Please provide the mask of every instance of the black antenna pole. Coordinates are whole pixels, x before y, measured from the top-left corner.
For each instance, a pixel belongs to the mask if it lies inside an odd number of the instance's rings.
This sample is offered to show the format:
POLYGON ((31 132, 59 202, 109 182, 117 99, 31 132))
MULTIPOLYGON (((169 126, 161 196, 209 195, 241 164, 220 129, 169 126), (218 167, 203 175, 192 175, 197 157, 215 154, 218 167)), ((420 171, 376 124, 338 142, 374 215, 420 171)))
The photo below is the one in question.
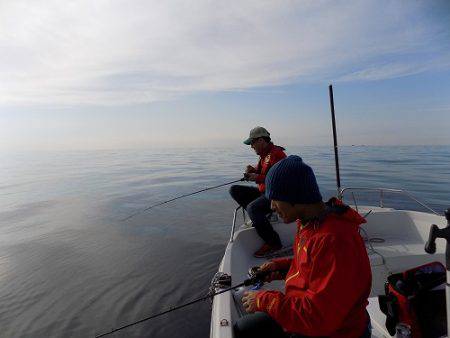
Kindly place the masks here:
POLYGON ((336 170, 336 174, 337 188, 338 198, 341 198, 341 186, 340 179, 339 162, 338 153, 337 136, 336 131, 335 112, 334 105, 333 90, 332 86, 330 83, 329 88, 330 104, 332 119, 333 136, 334 142, 335 164, 336 170))

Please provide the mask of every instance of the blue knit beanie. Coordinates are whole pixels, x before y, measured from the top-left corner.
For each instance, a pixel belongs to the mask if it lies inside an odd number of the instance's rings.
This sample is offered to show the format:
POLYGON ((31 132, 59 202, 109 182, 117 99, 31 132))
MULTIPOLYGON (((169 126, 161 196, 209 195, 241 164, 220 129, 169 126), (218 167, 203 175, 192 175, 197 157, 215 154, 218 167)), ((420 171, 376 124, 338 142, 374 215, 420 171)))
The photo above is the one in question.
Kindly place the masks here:
POLYGON ((301 157, 295 155, 291 155, 275 164, 269 171, 266 177, 265 182, 266 187, 265 194, 268 199, 288 202, 294 204, 311 204, 323 201, 319 190, 313 170, 307 165, 303 161, 301 157))

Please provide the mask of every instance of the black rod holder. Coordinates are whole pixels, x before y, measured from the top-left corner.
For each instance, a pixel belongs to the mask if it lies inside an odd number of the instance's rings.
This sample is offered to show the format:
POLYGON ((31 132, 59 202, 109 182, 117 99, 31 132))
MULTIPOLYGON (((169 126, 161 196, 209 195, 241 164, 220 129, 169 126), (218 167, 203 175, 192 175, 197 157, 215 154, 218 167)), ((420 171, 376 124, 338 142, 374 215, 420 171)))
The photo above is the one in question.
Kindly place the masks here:
POLYGON ((447 220, 447 227, 441 229, 436 225, 434 224, 431 226, 428 240, 425 245, 425 251, 430 254, 434 254, 436 251, 436 244, 435 242, 437 238, 441 238, 446 240, 446 267, 447 271, 450 271, 450 208, 445 211, 445 216, 447 220))
POLYGON ((341 185, 340 178, 339 161, 338 154, 337 135, 336 131, 335 112, 334 106, 333 89, 331 83, 329 86, 330 108, 331 108, 332 124, 333 131, 334 147, 335 160, 336 174, 337 187, 338 197, 342 199, 341 192, 341 185))

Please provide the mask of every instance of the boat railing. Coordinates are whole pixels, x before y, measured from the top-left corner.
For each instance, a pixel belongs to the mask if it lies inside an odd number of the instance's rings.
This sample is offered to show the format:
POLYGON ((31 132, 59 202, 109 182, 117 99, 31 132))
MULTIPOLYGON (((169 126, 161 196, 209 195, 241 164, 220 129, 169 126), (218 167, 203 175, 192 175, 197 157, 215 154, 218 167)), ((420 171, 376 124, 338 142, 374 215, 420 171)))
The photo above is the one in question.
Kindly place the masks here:
MULTIPOLYGON (((420 200, 406 190, 401 189, 381 188, 354 187, 348 187, 344 188, 339 191, 339 198, 343 200, 346 193, 350 193, 352 197, 354 206, 358 212, 358 205, 356 197, 354 192, 377 192, 379 195, 379 205, 382 209, 385 207, 384 198, 386 193, 390 193, 403 195, 407 197, 416 203, 432 213, 436 215, 442 216, 442 215, 420 200)), ((238 212, 242 209, 244 224, 246 219, 245 210, 240 205, 234 209, 233 215, 233 219, 230 237, 229 242, 234 242, 234 235, 236 227, 237 216, 238 212)))
POLYGON ((354 205, 358 212, 358 205, 356 199, 355 192, 377 192, 379 195, 379 206, 384 209, 384 198, 386 193, 400 194, 407 197, 411 200, 415 202, 427 210, 437 215, 442 215, 437 212, 429 206, 422 202, 409 192, 405 190, 401 189, 381 188, 352 187, 347 187, 340 190, 339 195, 340 199, 344 200, 344 193, 351 193, 354 205))
POLYGON ((245 209, 242 208, 242 206, 239 206, 234 209, 233 217, 233 221, 232 226, 231 233, 230 237, 229 242, 233 242, 234 240, 235 227, 236 227, 237 214, 240 209, 242 209, 243 219, 245 224, 246 218, 245 213, 245 209))

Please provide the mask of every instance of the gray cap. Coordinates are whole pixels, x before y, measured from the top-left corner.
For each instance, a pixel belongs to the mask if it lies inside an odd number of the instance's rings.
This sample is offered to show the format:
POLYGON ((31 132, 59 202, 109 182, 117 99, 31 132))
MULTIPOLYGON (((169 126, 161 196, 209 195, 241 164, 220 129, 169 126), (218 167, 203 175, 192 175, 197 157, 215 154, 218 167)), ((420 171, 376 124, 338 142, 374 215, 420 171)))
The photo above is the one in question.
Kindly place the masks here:
POLYGON ((270 133, 264 128, 259 126, 257 126, 250 131, 249 138, 244 141, 243 143, 247 145, 250 145, 252 142, 254 140, 261 137, 270 137, 270 133))

